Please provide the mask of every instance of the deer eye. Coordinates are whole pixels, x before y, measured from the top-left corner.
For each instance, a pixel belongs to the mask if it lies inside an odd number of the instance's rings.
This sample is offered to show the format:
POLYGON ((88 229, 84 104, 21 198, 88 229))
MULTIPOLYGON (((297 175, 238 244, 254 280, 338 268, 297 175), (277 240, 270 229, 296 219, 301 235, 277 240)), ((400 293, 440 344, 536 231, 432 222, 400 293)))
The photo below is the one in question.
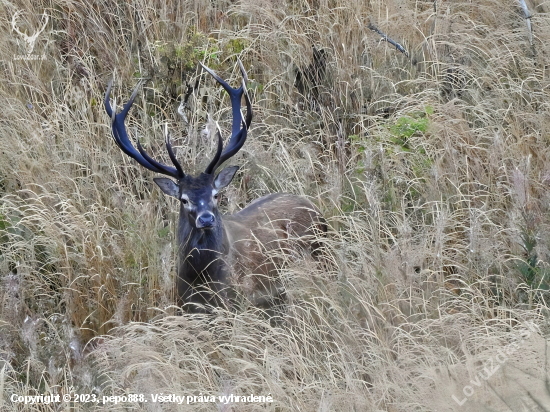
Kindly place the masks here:
POLYGON ((214 194, 213 198, 216 199, 218 199, 218 194, 214 194))
POLYGON ((188 204, 188 200, 183 198, 182 197, 181 201, 184 205, 187 204, 188 204))

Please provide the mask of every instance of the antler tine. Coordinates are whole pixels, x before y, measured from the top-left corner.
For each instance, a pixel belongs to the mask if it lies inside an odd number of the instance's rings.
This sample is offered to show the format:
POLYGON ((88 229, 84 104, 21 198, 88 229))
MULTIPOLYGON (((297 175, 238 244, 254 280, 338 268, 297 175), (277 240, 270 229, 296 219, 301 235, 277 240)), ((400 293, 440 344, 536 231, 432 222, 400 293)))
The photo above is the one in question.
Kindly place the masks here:
POLYGON ((239 58, 237 59, 242 75, 242 88, 245 96, 245 100, 247 107, 247 114, 245 124, 246 122, 246 126, 248 129, 250 125, 252 120, 252 112, 251 101, 247 89, 248 77, 243 65, 239 58))
POLYGON ((246 82, 245 84, 243 79, 243 87, 244 91, 245 101, 247 108, 247 113, 245 122, 247 130, 249 128, 252 121, 253 116, 251 100, 246 87, 246 82))
POLYGON ((247 75, 246 70, 245 70, 241 60, 237 58, 237 63, 238 61, 239 66, 243 79, 243 84, 246 85, 248 81, 248 79, 247 75))
POLYGON ((242 122, 242 127, 237 135, 232 137, 228 145, 222 154, 216 166, 216 168, 223 164, 227 160, 236 154, 241 148, 244 144, 246 140, 247 136, 247 130, 246 126, 244 122, 242 122), (234 143, 230 142, 234 139, 234 143))
POLYGON ((222 153, 223 145, 223 141, 219 127, 217 125, 217 129, 216 136, 218 140, 218 144, 217 151, 213 159, 205 170, 204 174, 205 173, 208 174, 212 174, 217 166, 221 155, 222 153))
POLYGON ((233 122, 232 127, 232 134, 225 149, 214 166, 211 163, 206 170, 211 172, 204 173, 211 173, 215 171, 218 166, 237 153, 243 145, 246 140, 247 134, 247 130, 251 123, 253 114, 250 98, 247 92, 246 87, 248 79, 247 74, 239 58, 238 63, 243 77, 241 85, 238 89, 233 89, 218 75, 212 70, 201 63, 202 67, 215 78, 218 83, 228 92, 231 101, 233 122), (244 93, 247 107, 247 114, 245 122, 242 118, 241 105, 241 99, 244 93))
POLYGON ((116 98, 114 101, 113 108, 111 108, 110 101, 110 97, 109 99, 111 88, 113 83, 113 79, 109 82, 106 94, 104 103, 106 111, 108 115, 111 119, 112 131, 115 142, 124 153, 131 157, 133 157, 130 150, 123 144, 121 140, 119 135, 119 131, 117 126, 116 103, 116 98))
POLYGON ((141 86, 144 81, 140 80, 134 89, 130 98, 126 104, 124 105, 122 110, 120 114, 124 114, 124 119, 132 106, 137 95, 139 91, 139 87, 141 86))
POLYGON ((172 162, 176 168, 180 177, 184 177, 184 172, 173 151, 172 148, 170 141, 170 134, 168 130, 168 125, 166 122, 165 127, 165 141, 167 150, 170 158, 172 162))
POLYGON ((141 155, 150 163, 159 170, 158 173, 162 173, 175 178, 181 178, 184 176, 183 171, 179 175, 179 171, 175 173, 171 171, 176 170, 157 161, 150 156, 145 152, 138 139, 136 139, 137 147, 141 155))
MULTIPOLYGON (((112 108, 110 104, 110 93, 113 82, 111 79, 106 92, 104 102, 106 112, 111 119, 113 137, 116 143, 124 153, 135 160, 144 167, 152 171, 170 176, 175 178, 179 178, 183 177, 183 172, 180 167, 173 168, 156 161, 149 156, 142 148, 138 139, 137 143, 138 151, 131 143, 126 130, 124 122, 127 115, 136 97, 142 81, 140 81, 134 90, 129 100, 118 115, 116 112, 116 107, 112 108)), ((173 153, 170 154, 171 148, 169 154, 172 158, 173 153)))

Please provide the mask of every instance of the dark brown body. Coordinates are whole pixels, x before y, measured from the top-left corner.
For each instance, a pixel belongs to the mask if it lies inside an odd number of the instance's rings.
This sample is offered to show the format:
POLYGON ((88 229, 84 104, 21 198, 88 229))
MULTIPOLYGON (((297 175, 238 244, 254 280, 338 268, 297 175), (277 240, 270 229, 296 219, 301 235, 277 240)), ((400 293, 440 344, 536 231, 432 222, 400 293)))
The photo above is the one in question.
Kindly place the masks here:
POLYGON ((277 283, 277 267, 281 262, 281 254, 297 252, 296 248, 311 253, 318 248, 318 244, 312 240, 320 234, 326 232, 326 225, 317 208, 309 201, 302 197, 290 194, 276 193, 257 199, 237 213, 224 217, 223 222, 227 240, 231 246, 229 252, 228 261, 232 268, 232 273, 229 277, 229 283, 238 285, 254 304, 260 295, 275 295, 274 289, 277 283))
POLYGON ((201 293, 201 289, 205 286, 218 294, 217 304, 235 295, 236 288, 247 297, 251 303, 259 305, 268 305, 271 300, 278 297, 281 293, 277 270, 281 266, 283 255, 302 251, 312 253, 319 247, 314 238, 326 232, 326 225, 318 209, 307 199, 292 194, 276 193, 257 199, 245 208, 232 215, 225 215, 220 221, 223 239, 218 251, 215 245, 209 246, 210 262, 200 274, 196 270, 198 265, 188 264, 191 255, 199 249, 203 261, 205 250, 197 245, 180 249, 177 285, 180 306, 186 303, 213 304, 212 293, 201 293))

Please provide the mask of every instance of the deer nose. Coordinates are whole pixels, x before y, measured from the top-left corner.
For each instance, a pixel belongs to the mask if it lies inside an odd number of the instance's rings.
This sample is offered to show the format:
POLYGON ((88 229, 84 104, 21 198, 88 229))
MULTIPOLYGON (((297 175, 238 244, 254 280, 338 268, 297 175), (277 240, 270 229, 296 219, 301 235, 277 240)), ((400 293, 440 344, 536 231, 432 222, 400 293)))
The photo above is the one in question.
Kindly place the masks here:
POLYGON ((206 213, 208 214, 203 214, 198 217, 196 222, 197 224, 197 228, 205 228, 212 227, 214 224, 215 220, 215 216, 210 213, 206 213))

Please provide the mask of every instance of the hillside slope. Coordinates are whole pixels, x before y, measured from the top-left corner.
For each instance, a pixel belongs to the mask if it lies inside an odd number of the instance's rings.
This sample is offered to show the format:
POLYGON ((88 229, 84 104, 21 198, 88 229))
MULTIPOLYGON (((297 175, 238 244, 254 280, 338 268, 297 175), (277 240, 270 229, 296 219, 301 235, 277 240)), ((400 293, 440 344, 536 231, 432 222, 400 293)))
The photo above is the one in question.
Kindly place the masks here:
MULTIPOLYGON (((102 396, 145 394, 149 402, 72 403, 73 410, 182 410, 177 404, 152 402, 151 394, 216 397, 216 401, 192 401, 184 410, 359 411, 550 411, 550 392, 546 386, 550 274, 550 5, 542 1, 490 0, 468 1, 244 0, 157 0, 129 2, 17 0, 0 5, 0 98, 0 382, 2 411, 37 410, 13 401, 12 396, 72 392, 102 396), (242 167, 222 199, 223 212, 235 212, 261 195, 281 191, 307 196, 320 208, 330 225, 321 263, 301 255, 286 260, 280 271, 288 300, 273 320, 253 306, 205 315, 175 316, 174 299, 176 202, 164 196, 152 182, 155 174, 139 167, 115 146, 102 102, 107 83, 114 77, 113 97, 120 108, 140 79, 146 81, 129 116, 128 129, 155 157, 168 161, 163 144, 163 125, 168 122, 180 161, 191 174, 201 171, 215 152, 214 121, 228 134, 230 119, 228 96, 200 71, 201 60, 235 85, 239 83, 238 56, 248 71, 255 116, 245 147, 231 162, 242 167), (272 403, 222 403, 218 395, 272 395, 272 403)), ((62 404, 40 405, 40 410, 65 410, 62 404)))

